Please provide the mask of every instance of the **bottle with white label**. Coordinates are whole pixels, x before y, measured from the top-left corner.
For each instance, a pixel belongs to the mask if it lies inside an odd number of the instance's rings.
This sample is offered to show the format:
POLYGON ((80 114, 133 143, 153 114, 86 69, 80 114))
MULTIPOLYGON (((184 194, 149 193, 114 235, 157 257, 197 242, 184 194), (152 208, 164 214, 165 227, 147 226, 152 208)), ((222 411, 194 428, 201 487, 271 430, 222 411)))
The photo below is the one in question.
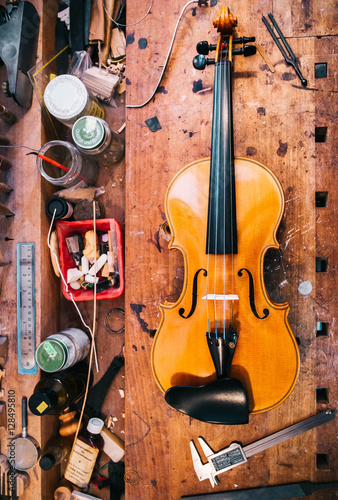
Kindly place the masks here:
POLYGON ((78 436, 69 459, 64 476, 67 480, 81 488, 85 488, 89 484, 91 477, 99 452, 102 451, 104 444, 102 436, 100 434, 105 423, 99 418, 91 418, 88 423, 86 431, 78 436))

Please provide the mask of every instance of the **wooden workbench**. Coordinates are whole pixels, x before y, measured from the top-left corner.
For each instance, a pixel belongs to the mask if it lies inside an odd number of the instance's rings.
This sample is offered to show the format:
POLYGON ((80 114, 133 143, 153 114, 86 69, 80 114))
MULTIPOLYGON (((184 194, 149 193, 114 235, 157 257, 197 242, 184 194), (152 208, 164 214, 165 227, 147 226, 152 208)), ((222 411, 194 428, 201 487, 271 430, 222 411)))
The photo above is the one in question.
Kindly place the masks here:
MULTIPOLYGON (((268 254, 265 267, 266 284, 272 300, 290 303, 289 323, 300 344, 301 368, 295 390, 284 403, 272 411, 251 417, 248 426, 221 426, 201 423, 175 411, 167 405, 151 374, 150 350, 160 319, 158 304, 177 301, 183 284, 183 259, 178 251, 169 251, 167 235, 161 228, 165 220, 164 195, 169 182, 184 165, 210 154, 213 67, 198 73, 192 66, 196 43, 202 39, 215 43, 218 39, 211 21, 223 3, 212 1, 210 7, 189 6, 182 19, 167 70, 156 97, 142 109, 126 109, 126 171, 123 162, 111 171, 102 169, 97 184, 107 186, 103 201, 107 215, 125 223, 126 271, 125 309, 126 313, 126 371, 119 374, 105 402, 104 412, 115 417, 115 433, 126 440, 126 499, 131 500, 177 500, 183 495, 212 492, 209 482, 198 482, 190 458, 189 441, 202 435, 216 451, 238 440, 244 445, 325 409, 337 407, 336 356, 337 348, 335 317, 337 306, 334 286, 336 263, 334 240, 336 229, 335 124, 336 62, 337 52, 334 2, 248 1, 229 5, 234 15, 239 16, 237 35, 256 36, 257 45, 271 61, 274 73, 260 54, 246 59, 237 56, 234 68, 234 104, 235 154, 255 159, 267 165, 279 178, 285 194, 285 212, 278 235, 280 249, 268 254), (297 56, 303 74, 308 80, 307 88, 302 87, 292 68, 287 66, 260 19, 271 10, 297 56), (144 121, 156 115, 162 129, 151 133, 144 121), (327 63, 327 78, 315 78, 315 63, 327 63), (328 194, 325 206, 316 208, 315 192, 328 194), (328 262, 326 272, 316 272, 316 257, 328 262), (121 396, 126 372, 126 426, 124 430, 124 406, 121 396), (327 126, 325 142, 315 142, 318 137, 327 126), (323 325, 322 332, 316 330, 317 322, 323 325)), ((18 376, 16 350, 16 244, 21 241, 35 241, 36 247, 37 342, 60 327, 80 326, 69 303, 60 296, 60 285, 51 269, 46 241, 49 223, 44 211, 45 203, 52 191, 36 171, 35 162, 20 149, 0 152, 12 161, 12 170, 1 173, 1 179, 15 190, 8 195, 0 194, 1 199, 16 215, 0 221, 1 251, 13 264, 0 269, 1 289, 1 335, 8 335, 10 354, 6 366, 5 391, 16 390, 16 428, 21 431, 21 396, 30 395, 39 376, 18 376)), ((330 423, 249 459, 248 463, 221 476, 216 492, 302 481, 325 482, 338 480, 336 439, 337 422, 330 423)), ((142 103, 150 96, 157 83, 178 17, 185 3, 180 0, 155 0, 149 15, 140 23, 128 28, 127 100, 129 104, 142 103)), ((25 112, 9 99, 1 100, 19 119, 12 128, 0 122, 0 135, 7 135, 13 145, 26 145, 38 149, 46 139, 44 128, 40 129, 40 107, 34 96, 32 108, 25 112)), ((113 303, 99 303, 97 332, 100 368, 103 373, 114 355, 120 352, 124 339, 107 333, 103 320, 111 307, 124 307, 122 298, 113 303)), ((53 31, 57 2, 34 1, 42 20, 37 59, 41 59, 53 49, 53 31)), ((51 500, 60 470, 42 473, 37 465, 30 472, 31 485, 21 499, 51 500)), ((29 433, 43 445, 57 427, 56 418, 40 419, 29 414, 29 433)), ((132 24, 143 17, 149 6, 148 0, 128 0, 128 23, 132 24)), ((108 111, 109 122, 116 131, 125 120, 121 108, 108 111)), ((336 490, 313 493, 315 500, 336 498, 336 490)), ((1 453, 6 453, 8 431, 1 428, 1 453)), ((80 309, 90 321, 93 313, 86 303, 80 309)), ((94 494, 108 500, 107 489, 94 494)), ((1 66, 1 80, 5 79, 6 69, 1 66)))
MULTIPOLYGON (((285 212, 278 234, 280 249, 268 253, 265 263, 266 284, 271 298, 278 303, 288 301, 290 305, 289 322, 299 344, 301 363, 298 381, 294 390, 287 400, 271 411, 251 416, 248 426, 227 426, 202 423, 180 413, 168 406, 152 375, 150 357, 153 338, 160 321, 159 303, 178 301, 183 281, 183 260, 179 251, 168 251, 168 242, 161 227, 165 221, 164 204, 165 191, 173 176, 183 167, 193 161, 210 155, 213 82, 213 66, 199 72, 192 67, 196 44, 202 39, 216 44, 217 36, 211 22, 224 2, 211 2, 211 7, 189 6, 182 18, 166 73, 154 98, 143 108, 126 110, 126 278, 126 440, 127 500, 178 500, 181 496, 213 491, 209 481, 199 482, 195 474, 190 454, 189 441, 202 435, 216 452, 236 440, 245 445, 324 409, 337 407, 336 351, 337 347, 335 317, 337 306, 334 283, 336 262, 334 247, 336 224, 335 132, 336 58, 337 51, 334 3, 314 2, 276 2, 255 0, 229 4, 231 12, 238 17, 237 36, 255 36, 258 51, 255 57, 235 57, 233 91, 235 156, 252 158, 268 166, 281 182, 285 197, 285 212), (292 68, 286 63, 260 18, 272 11, 291 46, 308 84, 304 89, 292 68), (327 78, 315 78, 315 63, 327 63, 327 78), (316 207, 316 192, 328 192, 328 200, 323 207, 316 207), (156 116, 162 129, 151 132, 145 121, 156 116), (318 258, 328 262, 326 272, 315 272, 318 258), (316 142, 321 132, 318 127, 328 127, 324 142, 316 142), (316 323, 323 323, 327 331, 316 332, 316 323)), ((220 476, 220 484, 214 492, 305 481, 326 482, 338 479, 336 435, 337 425, 335 421, 251 458, 248 463, 220 476)), ((127 61, 127 104, 141 104, 149 98, 159 79, 177 20, 185 2, 180 0, 154 2, 151 12, 140 24, 132 25, 147 12, 148 0, 128 2, 127 61)), ((316 499, 336 498, 337 489, 313 494, 316 499)))
MULTIPOLYGON (((46 123, 41 121, 41 107, 34 94, 31 109, 21 109, 11 98, 1 97, 0 102, 16 115, 17 121, 12 127, 0 120, 0 136, 6 136, 12 146, 25 146, 29 148, 1 148, 0 154, 7 157, 13 165, 9 171, 0 171, 0 182, 4 182, 14 190, 10 193, 0 193, 0 202, 6 205, 15 215, 8 218, 0 215, 0 246, 4 259, 12 263, 0 269, 1 296, 0 332, 9 338, 9 350, 3 385, 5 392, 5 400, 8 404, 8 391, 15 390, 15 414, 6 414, 15 420, 15 434, 21 434, 21 396, 29 398, 40 377, 40 370, 34 375, 18 375, 17 362, 16 245, 20 242, 35 242, 35 254, 36 344, 40 343, 45 337, 63 328, 77 327, 85 330, 71 302, 62 297, 60 281, 52 270, 47 242, 47 237, 50 221, 45 212, 45 203, 57 189, 47 183, 38 172, 34 156, 25 156, 30 148, 37 150, 47 141, 55 139, 46 123)), ((114 300, 97 301, 96 342, 100 373, 93 367, 94 383, 101 378, 115 356, 123 352, 124 335, 115 335, 108 332, 105 326, 106 315, 114 307, 124 309, 124 296, 114 300)), ((98 199, 103 206, 106 218, 115 218, 121 225, 124 234, 124 159, 119 163, 110 167, 100 168, 96 186, 103 186, 106 192, 98 199)), ((59 2, 35 0, 34 4, 41 19, 37 57, 38 63, 54 50, 54 29, 59 2)), ((20 499, 25 500, 37 499, 51 500, 65 464, 58 466, 45 473, 37 464, 29 471, 30 485, 20 499)), ((122 368, 114 380, 106 397, 102 410, 105 417, 112 416, 113 423, 112 431, 124 441, 124 368, 122 368)), ((49 438, 58 432, 58 418, 51 416, 38 417, 28 412, 28 434, 36 439, 42 450, 49 438)), ((105 106, 106 118, 113 130, 118 131, 124 123, 124 95, 117 97, 117 107, 105 106)), ((77 302, 78 306, 87 324, 93 328, 93 302, 77 302)), ((8 442, 11 437, 9 430, 1 428, 0 433, 0 452, 6 455, 8 442)), ((105 500, 109 500, 109 488, 101 491, 93 487, 91 493, 105 500)), ((8 78, 4 64, 0 69, 1 83, 8 78)), ((109 326, 114 329, 123 326, 123 321, 112 324, 110 319, 109 326)), ((107 477, 107 469, 102 469, 102 475, 107 477)), ((104 454, 102 465, 109 461, 104 454)), ((69 140, 69 134, 58 138, 69 140)))

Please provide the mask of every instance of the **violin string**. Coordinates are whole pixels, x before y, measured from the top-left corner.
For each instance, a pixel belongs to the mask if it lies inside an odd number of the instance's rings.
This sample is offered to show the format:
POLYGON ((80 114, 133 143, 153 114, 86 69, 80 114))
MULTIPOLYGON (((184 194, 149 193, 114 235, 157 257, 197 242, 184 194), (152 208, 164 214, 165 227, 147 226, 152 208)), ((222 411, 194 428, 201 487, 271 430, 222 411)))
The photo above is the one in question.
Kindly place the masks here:
MULTIPOLYGON (((225 298, 226 290, 226 256, 225 252, 226 232, 225 230, 226 224, 225 225, 226 217, 225 211, 226 197, 226 155, 223 155, 223 215, 223 340, 225 340, 226 322, 226 302, 225 298)), ((224 88, 225 72, 225 65, 223 60, 222 63, 222 73, 223 77, 222 82, 222 89, 224 88)), ((223 131, 225 127, 225 118, 223 115, 223 131)), ((224 112, 224 106, 222 106, 223 114, 224 112)))
MULTIPOLYGON (((229 80, 229 91, 228 93, 230 101, 229 102, 229 117, 231 121, 230 126, 231 124, 230 156, 232 164, 230 171, 230 209, 231 211, 230 215, 231 235, 231 263, 232 267, 231 280, 231 284, 232 288, 231 293, 233 296, 235 293, 234 278, 234 259, 235 261, 234 252, 234 213, 235 201, 233 198, 234 173, 234 164, 233 137, 232 105, 231 78, 231 65, 230 63, 229 80)), ((236 301, 232 300, 231 315, 231 326, 233 329, 234 314, 234 310, 235 302, 236 301)), ((230 37, 229 52, 231 59, 232 57, 232 37, 230 37)))
MULTIPOLYGON (((219 201, 219 191, 220 190, 216 189, 216 198, 214 206, 215 207, 214 212, 215 221, 214 228, 215 226, 214 239, 215 239, 214 244, 214 291, 213 289, 214 297, 214 305, 213 303, 214 310, 215 332, 216 340, 218 328, 217 321, 217 302, 216 298, 217 288, 217 253, 218 231, 218 219, 219 211, 218 213, 219 201)), ((217 82, 217 90, 216 97, 220 96, 220 91, 222 82, 221 79, 221 74, 218 67, 217 70, 217 78, 215 72, 215 79, 217 82)), ((217 111, 216 120, 217 126, 216 130, 219 131, 221 123, 221 106, 217 105, 217 111)), ((219 162, 220 154, 220 147, 219 134, 216 134, 217 145, 217 149, 218 149, 216 158, 219 162)), ((219 182, 219 168, 215 168, 213 172, 217 174, 216 179, 216 186, 219 182)), ((215 189, 212 190, 215 192, 215 189)))

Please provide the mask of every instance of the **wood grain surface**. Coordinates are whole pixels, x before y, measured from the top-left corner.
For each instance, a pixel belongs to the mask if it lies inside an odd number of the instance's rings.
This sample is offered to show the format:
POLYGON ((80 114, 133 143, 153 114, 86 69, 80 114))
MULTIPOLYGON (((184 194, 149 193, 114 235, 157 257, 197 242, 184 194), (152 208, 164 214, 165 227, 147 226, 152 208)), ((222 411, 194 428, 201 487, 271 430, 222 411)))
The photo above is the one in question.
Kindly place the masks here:
MULTIPOLYGON (((329 407, 335 409, 337 404, 335 318, 337 307, 334 287, 336 256, 334 248, 336 183, 334 159, 336 152, 334 141, 337 86, 335 72, 337 50, 333 3, 323 5, 319 2, 255 1, 229 4, 230 9, 238 18, 238 36, 255 36, 259 51, 254 57, 235 57, 233 91, 235 155, 252 158, 268 166, 281 182, 285 198, 285 211, 277 237, 281 248, 269 252, 265 260, 265 282, 272 301, 290 303, 289 323, 299 342, 301 365, 297 384, 289 398, 278 407, 263 414, 251 415, 249 424, 242 426, 218 426, 199 422, 168 407, 151 374, 150 356, 153 337, 160 321, 159 304, 177 301, 182 287, 184 272, 180 251, 168 250, 168 241, 163 230, 165 191, 174 175, 187 164, 210 155, 213 81, 213 67, 197 72, 192 65, 198 40, 216 43, 217 36, 211 21, 224 2, 212 2, 210 7, 189 6, 182 18, 167 69, 158 91, 149 104, 139 109, 126 109, 126 314, 126 440, 127 500, 178 499, 183 495, 212 492, 209 481, 199 482, 193 469, 188 442, 202 435, 216 451, 235 441, 247 444, 329 407), (261 19, 272 11, 292 48, 308 85, 303 88, 292 67, 287 65, 261 19), (328 207, 316 208, 316 191, 328 192, 328 207), (328 76, 322 79, 315 78, 315 63, 326 63, 328 76), (315 142, 315 127, 327 127, 326 142, 315 142), (327 272, 316 272, 316 257, 328 258, 327 272), (162 129, 151 132, 145 121, 156 116, 162 129), (319 335, 315 328, 318 322, 328 323, 327 335, 319 335), (272 72, 266 62, 271 61, 272 72)), ((249 459, 248 463, 220 476, 220 483, 215 492, 302 481, 324 482, 337 480, 337 451, 335 441, 337 425, 335 421, 249 459)), ((176 23, 184 1, 154 2, 149 16, 127 30, 127 104, 140 104, 149 98, 158 81, 176 23)), ((128 2, 128 24, 135 23, 147 11, 148 1, 128 2)), ((313 494, 315 499, 336 498, 336 492, 332 490, 313 494)))
MULTIPOLYGON (((49 185, 38 172, 34 156, 25 156, 29 150, 20 147, 12 149, 1 148, 0 154, 8 157, 12 164, 11 170, 0 172, 0 182, 5 182, 14 190, 10 193, 0 193, 1 200, 16 216, 8 218, 0 215, 0 249, 5 259, 11 261, 10 265, 0 268, 1 296, 0 333, 9 337, 9 353, 5 368, 6 375, 3 384, 6 403, 9 389, 16 392, 15 415, 11 415, 15 420, 15 434, 21 433, 21 396, 29 398, 40 377, 40 369, 36 375, 17 375, 17 362, 16 246, 18 242, 34 242, 36 253, 36 295, 36 340, 37 344, 47 336, 63 328, 76 327, 84 329, 72 303, 62 296, 60 281, 53 272, 47 243, 47 237, 50 221, 45 212, 45 203, 58 188, 49 185)), ((1 96, 0 102, 16 115, 17 121, 11 128, 0 119, 0 135, 8 138, 12 146, 24 146, 38 150, 46 141, 54 139, 41 121, 41 108, 34 94, 32 106, 28 111, 21 108, 11 99, 1 96)), ((100 379, 115 356, 123 352, 124 334, 115 335, 107 331, 105 320, 108 312, 115 307, 124 309, 124 296, 117 299, 97 301, 96 342, 100 373, 93 367, 94 383, 100 379)), ((124 234, 124 201, 125 173, 124 158, 120 163, 107 167, 100 167, 96 187, 102 186, 106 192, 99 198, 107 218, 115 218, 122 226, 124 234)), ((30 484, 21 500, 52 500, 54 491, 65 467, 66 461, 49 471, 42 471, 37 463, 29 472, 30 484)), ((122 368, 109 389, 102 410, 102 417, 112 417, 112 431, 124 441, 124 368, 122 368)), ((59 2, 35 0, 34 4, 38 10, 41 20, 37 58, 37 62, 54 50, 54 28, 59 2)), ((59 425, 57 417, 47 415, 41 418, 28 412, 28 434, 35 438, 43 449, 49 437, 57 434, 59 425)), ((106 120, 116 133, 124 123, 124 95, 116 99, 117 107, 105 106, 106 120)), ((77 302, 78 306, 87 324, 93 327, 93 302, 77 302)), ((9 436, 8 429, 0 429, 1 453, 6 455, 9 436)), ((109 500, 110 495, 108 487, 100 491, 92 486, 90 493, 105 500, 109 500)), ((107 324, 113 329, 124 324, 112 316, 107 324)), ((1 82, 7 79, 6 66, 0 66, 1 82)), ((109 458, 102 453, 100 465, 107 463, 109 458)), ((61 139, 71 141, 70 135, 62 135, 61 139)), ((107 468, 101 470, 101 475, 107 477, 107 468)))

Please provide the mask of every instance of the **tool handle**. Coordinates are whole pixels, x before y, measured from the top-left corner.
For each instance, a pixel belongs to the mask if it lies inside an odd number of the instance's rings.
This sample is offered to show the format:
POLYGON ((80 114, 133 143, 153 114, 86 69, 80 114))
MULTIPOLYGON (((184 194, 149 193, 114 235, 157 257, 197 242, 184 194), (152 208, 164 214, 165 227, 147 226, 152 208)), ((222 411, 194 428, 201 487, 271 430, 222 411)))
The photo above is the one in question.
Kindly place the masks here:
POLYGON ((28 397, 24 396, 22 398, 22 437, 25 438, 27 437, 27 428, 28 424, 27 409, 27 398, 28 397))

